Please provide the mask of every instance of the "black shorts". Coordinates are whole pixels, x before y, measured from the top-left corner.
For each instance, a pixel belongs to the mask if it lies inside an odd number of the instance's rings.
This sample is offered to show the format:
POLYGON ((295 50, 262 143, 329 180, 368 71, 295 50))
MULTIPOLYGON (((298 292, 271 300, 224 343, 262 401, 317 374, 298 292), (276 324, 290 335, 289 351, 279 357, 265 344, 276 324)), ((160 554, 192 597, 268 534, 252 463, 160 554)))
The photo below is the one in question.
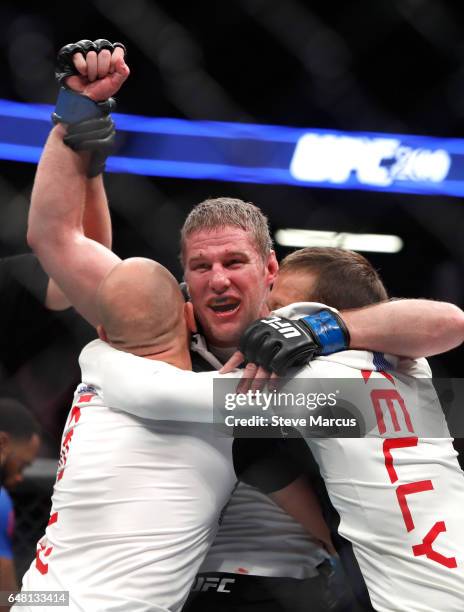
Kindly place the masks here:
POLYGON ((317 576, 305 579, 269 577, 224 573, 207 573, 198 575, 189 597, 182 612, 346 612, 355 611, 348 600, 352 597, 350 593, 342 593, 335 589, 332 579, 334 573, 329 561, 319 566, 317 576))

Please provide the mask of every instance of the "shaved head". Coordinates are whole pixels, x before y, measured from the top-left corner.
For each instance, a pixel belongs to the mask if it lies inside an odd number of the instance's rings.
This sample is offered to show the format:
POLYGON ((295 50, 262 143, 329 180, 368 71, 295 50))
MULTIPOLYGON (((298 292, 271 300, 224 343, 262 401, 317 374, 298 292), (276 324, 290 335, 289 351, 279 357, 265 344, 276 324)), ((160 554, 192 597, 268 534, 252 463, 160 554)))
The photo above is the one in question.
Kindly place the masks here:
POLYGON ((100 285, 97 296, 98 315, 109 343, 117 348, 137 354, 143 354, 148 351, 162 352, 175 343, 187 340, 188 334, 184 314, 184 300, 177 281, 167 269, 153 260, 142 258, 132 258, 123 261, 113 268, 100 285))

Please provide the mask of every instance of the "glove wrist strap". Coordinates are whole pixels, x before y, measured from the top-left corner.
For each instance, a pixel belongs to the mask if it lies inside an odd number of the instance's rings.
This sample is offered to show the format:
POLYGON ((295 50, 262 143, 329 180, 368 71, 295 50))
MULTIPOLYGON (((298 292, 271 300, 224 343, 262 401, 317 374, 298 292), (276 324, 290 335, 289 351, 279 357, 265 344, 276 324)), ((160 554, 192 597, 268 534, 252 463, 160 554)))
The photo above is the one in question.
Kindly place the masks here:
POLYGON ((52 117, 54 123, 63 123, 72 124, 91 119, 108 115, 114 109, 115 103, 112 98, 101 102, 95 102, 87 96, 77 93, 65 87, 60 87, 55 110, 52 117))
POLYGON ((335 312, 328 310, 323 310, 305 317, 299 320, 308 324, 315 335, 321 348, 318 354, 327 355, 347 349, 350 343, 350 336, 347 327, 341 318, 335 312))

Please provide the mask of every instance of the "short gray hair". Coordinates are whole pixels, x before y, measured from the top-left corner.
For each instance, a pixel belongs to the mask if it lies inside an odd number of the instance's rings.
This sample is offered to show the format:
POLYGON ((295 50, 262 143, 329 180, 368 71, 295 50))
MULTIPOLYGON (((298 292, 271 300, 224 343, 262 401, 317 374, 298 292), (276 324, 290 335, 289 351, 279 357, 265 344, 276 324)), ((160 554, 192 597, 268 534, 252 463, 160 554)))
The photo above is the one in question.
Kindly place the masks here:
POLYGON ((181 230, 181 259, 184 263, 185 245, 187 237, 198 231, 215 229, 228 226, 238 227, 251 234, 255 248, 265 261, 273 247, 269 230, 268 219, 259 208, 250 202, 246 202, 235 198, 220 197, 205 200, 194 207, 187 217, 181 230))

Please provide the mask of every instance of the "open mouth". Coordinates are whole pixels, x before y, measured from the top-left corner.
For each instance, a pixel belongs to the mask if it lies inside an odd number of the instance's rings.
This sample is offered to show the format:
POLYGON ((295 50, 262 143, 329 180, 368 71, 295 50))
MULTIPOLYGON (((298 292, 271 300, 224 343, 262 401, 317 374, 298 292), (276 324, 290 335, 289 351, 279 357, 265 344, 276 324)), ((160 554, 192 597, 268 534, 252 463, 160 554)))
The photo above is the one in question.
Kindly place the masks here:
POLYGON ((221 315, 225 316, 234 314, 238 310, 240 306, 240 301, 236 300, 226 299, 224 300, 214 300, 208 304, 209 308, 217 315, 221 316, 221 315))

